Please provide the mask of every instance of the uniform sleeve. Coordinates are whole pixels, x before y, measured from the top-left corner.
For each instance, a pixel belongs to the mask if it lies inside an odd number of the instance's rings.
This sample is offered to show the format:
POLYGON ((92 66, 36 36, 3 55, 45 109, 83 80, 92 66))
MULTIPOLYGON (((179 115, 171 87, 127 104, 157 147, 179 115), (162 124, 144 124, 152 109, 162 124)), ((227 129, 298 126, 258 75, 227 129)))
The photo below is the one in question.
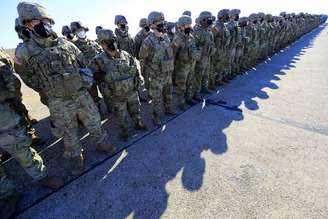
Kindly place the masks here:
POLYGON ((98 82, 104 81, 105 73, 103 72, 98 60, 97 56, 91 60, 88 65, 88 66, 93 73, 94 80, 98 82))
POLYGON ((141 67, 143 68, 147 59, 149 59, 151 54, 151 46, 149 41, 148 40, 144 40, 140 48, 139 55, 139 59, 141 67))
POLYGON ((81 51, 80 51, 76 45, 68 41, 66 41, 67 45, 68 43, 69 45, 70 50, 74 53, 77 58, 77 60, 79 64, 80 68, 84 68, 86 67, 88 63, 85 57, 81 51))
POLYGON ((181 47, 182 41, 181 43, 181 38, 179 36, 175 35, 173 39, 171 44, 173 51, 174 57, 175 55, 175 58, 178 53, 181 47))

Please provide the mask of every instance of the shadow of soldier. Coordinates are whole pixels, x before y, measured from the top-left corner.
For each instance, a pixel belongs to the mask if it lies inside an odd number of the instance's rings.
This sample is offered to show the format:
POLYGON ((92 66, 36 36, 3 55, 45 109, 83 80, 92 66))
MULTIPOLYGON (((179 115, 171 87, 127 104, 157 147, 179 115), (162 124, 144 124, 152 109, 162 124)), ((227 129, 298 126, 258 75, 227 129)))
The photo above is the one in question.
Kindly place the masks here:
MULTIPOLYGON (((202 154, 209 152, 215 155, 222 155, 228 151, 228 140, 224 131, 234 122, 244 120, 243 112, 229 109, 243 109, 255 111, 259 109, 256 99, 269 99, 268 94, 262 89, 279 89, 273 81, 278 81, 285 71, 295 67, 294 65, 305 49, 311 47, 312 40, 323 30, 323 25, 307 35, 283 52, 260 64, 255 69, 244 74, 219 89, 219 93, 208 97, 209 103, 204 105, 200 104, 177 116, 172 119, 166 118, 166 124, 159 129, 153 129, 149 132, 140 134, 135 138, 120 146, 115 157, 94 153, 92 142, 82 140, 88 155, 88 161, 85 174, 77 178, 69 176, 68 165, 61 157, 63 147, 51 147, 45 152, 44 156, 50 172, 65 176, 66 186, 57 192, 53 193, 43 189, 34 187, 29 188, 20 207, 22 213, 30 214, 36 217, 43 215, 46 208, 49 216, 83 217, 110 218, 125 218, 131 215, 135 218, 160 218, 168 206, 168 200, 174 193, 168 193, 167 186, 177 178, 181 179, 181 189, 194 192, 202 188, 206 169, 206 161, 202 154), (223 99, 228 104, 217 104, 223 99), (56 208, 52 208, 52 203, 56 203, 56 208), (46 197, 48 201, 43 201, 46 197)), ((148 125, 150 121, 148 106, 144 106, 143 113, 148 125)), ((111 123, 104 126, 107 130, 115 130, 115 126, 111 123)), ((111 134, 115 143, 119 141, 111 134)))

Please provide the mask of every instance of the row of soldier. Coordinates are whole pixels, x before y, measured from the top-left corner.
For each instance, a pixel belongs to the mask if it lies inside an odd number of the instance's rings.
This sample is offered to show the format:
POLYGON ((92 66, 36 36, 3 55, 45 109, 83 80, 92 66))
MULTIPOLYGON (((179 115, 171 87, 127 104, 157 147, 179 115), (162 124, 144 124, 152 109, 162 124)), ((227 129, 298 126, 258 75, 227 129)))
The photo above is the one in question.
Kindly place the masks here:
MULTIPOLYGON (((62 33, 66 39, 58 37, 52 29, 54 21, 45 8, 36 3, 22 2, 17 6, 19 16, 16 20, 16 31, 23 41, 16 49, 14 69, 5 53, 1 52, 1 80, 0 111, 0 147, 15 157, 33 179, 39 181, 42 185, 55 189, 59 188, 63 183, 61 179, 48 176, 42 159, 30 145, 32 141, 25 128, 30 127, 30 132, 34 133, 30 123, 36 122, 30 118, 27 111, 18 109, 12 102, 24 109, 17 80, 14 76, 13 71, 18 73, 26 85, 40 94, 41 101, 49 108, 52 134, 58 138, 63 137, 64 147, 64 157, 71 160, 72 175, 82 174, 84 167, 84 158, 78 134, 78 121, 86 127, 94 141, 98 151, 111 154, 115 152, 115 147, 109 143, 108 134, 101 126, 101 113, 99 90, 108 108, 113 114, 120 128, 120 137, 125 140, 129 137, 128 128, 128 116, 137 130, 147 130, 140 115, 141 107, 139 97, 150 100, 153 121, 155 125, 160 126, 162 110, 169 115, 175 115, 172 105, 172 93, 175 86, 179 108, 184 111, 188 105, 193 105, 202 99, 202 94, 208 94, 218 86, 226 82, 246 70, 255 66, 257 62, 266 58, 288 45, 304 34, 318 26, 322 20, 320 16, 305 14, 296 15, 283 13, 278 17, 262 14, 253 14, 247 18, 239 18, 239 10, 222 10, 218 13, 217 22, 210 12, 201 12, 196 21, 196 25, 192 28, 191 12, 186 11, 175 24, 166 23, 162 12, 151 12, 147 19, 141 19, 140 24, 141 29, 134 39, 129 35, 127 21, 123 15, 116 16, 115 21, 117 27, 114 31, 97 27, 97 40, 93 41, 86 38, 87 28, 80 22, 72 22, 70 27, 64 25, 62 33), (146 91, 147 97, 142 95, 146 91)), ((18 196, 13 185, 1 170, 0 193, 1 209, 6 209, 7 214, 14 211, 18 196)))

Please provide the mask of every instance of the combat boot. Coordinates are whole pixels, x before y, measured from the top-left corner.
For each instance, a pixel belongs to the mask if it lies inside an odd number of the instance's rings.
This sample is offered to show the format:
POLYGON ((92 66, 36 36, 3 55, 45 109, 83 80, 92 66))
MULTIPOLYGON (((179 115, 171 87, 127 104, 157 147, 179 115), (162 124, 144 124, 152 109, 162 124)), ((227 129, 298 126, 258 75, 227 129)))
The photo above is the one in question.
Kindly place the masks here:
POLYGON ((186 103, 180 103, 178 106, 180 110, 184 111, 188 109, 188 107, 186 103))
POLYGON ((72 175, 77 176, 81 175, 83 173, 84 167, 84 158, 82 154, 79 154, 81 155, 71 158, 72 174, 72 175))
POLYGON ((38 122, 39 121, 31 116, 32 115, 27 114, 27 118, 29 123, 33 125, 37 124, 38 122))
POLYGON ((20 193, 19 193, 15 191, 13 194, 4 199, 0 200, 0 214, 1 218, 6 219, 12 218, 13 217, 16 210, 16 207, 18 202, 20 198, 20 193))
POLYGON ((114 154, 116 150, 116 148, 113 144, 102 142, 103 143, 98 143, 96 147, 96 149, 97 151, 111 154, 114 154))
POLYGON ((192 106, 198 103, 196 102, 191 99, 187 99, 186 102, 188 105, 192 106))
POLYGON ((195 93, 193 97, 193 99, 197 101, 201 101, 202 99, 202 98, 199 93, 195 93))
POLYGON ((37 136, 35 132, 31 132, 33 133, 30 133, 32 140, 31 144, 32 146, 36 146, 40 145, 45 144, 45 141, 41 138, 37 136))
POLYGON ((63 186, 64 183, 62 179, 60 178, 48 176, 47 176, 42 179, 38 181, 41 186, 49 188, 53 190, 57 190, 58 189, 62 186, 63 186))
POLYGON ((171 116, 176 115, 176 113, 171 107, 167 107, 165 110, 165 114, 168 115, 173 115, 171 116))
POLYGON ((210 85, 208 89, 211 91, 216 91, 216 86, 214 85, 210 85))
POLYGON ((161 127, 161 122, 160 118, 158 114, 154 114, 153 117, 153 121, 154 125, 159 127, 160 125, 161 127))
POLYGON ((129 133, 127 128, 123 128, 121 131, 120 135, 120 139, 124 141, 127 141, 129 137, 129 133))
POLYGON ((138 130, 144 131, 148 130, 147 126, 143 123, 140 121, 138 121, 134 126, 135 129, 138 130))
POLYGON ((207 87, 203 87, 201 91, 201 93, 206 94, 211 94, 211 92, 207 87))

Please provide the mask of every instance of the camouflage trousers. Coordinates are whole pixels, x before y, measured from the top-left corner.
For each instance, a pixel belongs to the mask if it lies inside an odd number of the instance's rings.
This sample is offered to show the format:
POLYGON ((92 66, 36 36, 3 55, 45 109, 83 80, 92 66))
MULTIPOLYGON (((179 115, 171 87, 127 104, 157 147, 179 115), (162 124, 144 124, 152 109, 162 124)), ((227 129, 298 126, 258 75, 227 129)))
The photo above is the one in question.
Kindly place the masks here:
POLYGON ((112 98, 113 102, 112 103, 114 116, 118 125, 121 129, 127 129, 128 127, 128 114, 131 118, 135 125, 136 124, 141 121, 141 115, 140 117, 141 108, 141 104, 139 100, 138 92, 134 91, 127 96, 122 98, 123 97, 114 97, 112 98))
POLYGON ((242 63, 243 65, 243 60, 242 58, 244 54, 243 51, 244 53, 244 47, 237 47, 236 50, 235 61, 234 72, 239 73, 241 73, 242 63))
MULTIPOLYGON (((33 148, 29 147, 31 143, 31 139, 26 132, 26 128, 20 125, 15 126, 12 130, 0 131, 0 147, 7 152, 18 161, 18 162, 31 177, 35 180, 40 180, 46 176, 46 167, 44 166, 42 158, 38 154, 33 148)), ((0 165, 0 199, 6 198, 12 194, 15 190, 14 184, 9 180, 0 165)))
POLYGON ((169 108, 171 107, 172 99, 172 91, 173 87, 172 82, 172 77, 170 72, 168 72, 164 75, 153 77, 150 78, 149 89, 149 95, 152 100, 151 104, 153 113, 155 115, 159 115, 162 111, 162 102, 163 102, 165 109, 169 108))
POLYGON ((149 67, 144 67, 141 69, 141 73, 144 79, 145 87, 147 89, 149 89, 150 81, 150 75, 151 69, 147 68, 149 67))
POLYGON ((208 57, 202 57, 200 61, 197 61, 195 69, 194 91, 195 94, 199 94, 203 88, 208 88, 209 78, 209 76, 211 68, 210 58, 208 57))
POLYGON ((224 58, 223 51, 221 50, 212 57, 211 62, 211 70, 209 78, 209 85, 212 86, 218 83, 222 82, 224 75, 224 58))
POLYGON ((176 64, 175 73, 175 81, 177 98, 178 104, 182 104, 186 102, 186 98, 191 99, 192 97, 193 75, 191 75, 194 70, 192 69, 194 65, 193 64, 192 62, 188 63, 180 63, 176 64))
MULTIPOLYGON (((48 101, 51 120, 53 123, 52 131, 56 130, 60 130, 63 138, 65 148, 64 153, 64 158, 70 158, 75 157, 80 155, 82 151, 82 147, 79 141, 80 139, 78 133, 78 126, 77 117, 82 122, 89 132, 90 136, 94 138, 97 144, 102 142, 107 136, 107 132, 102 130, 101 126, 101 122, 100 115, 97 108, 94 103, 93 100, 87 91, 82 91, 72 97, 67 99, 58 97, 49 97, 48 101)), ((53 134, 57 136, 61 134, 55 133, 53 134)))
POLYGON ((234 75, 235 71, 234 73, 235 64, 236 50, 235 46, 234 48, 230 48, 229 51, 228 69, 228 75, 230 76, 234 75))

